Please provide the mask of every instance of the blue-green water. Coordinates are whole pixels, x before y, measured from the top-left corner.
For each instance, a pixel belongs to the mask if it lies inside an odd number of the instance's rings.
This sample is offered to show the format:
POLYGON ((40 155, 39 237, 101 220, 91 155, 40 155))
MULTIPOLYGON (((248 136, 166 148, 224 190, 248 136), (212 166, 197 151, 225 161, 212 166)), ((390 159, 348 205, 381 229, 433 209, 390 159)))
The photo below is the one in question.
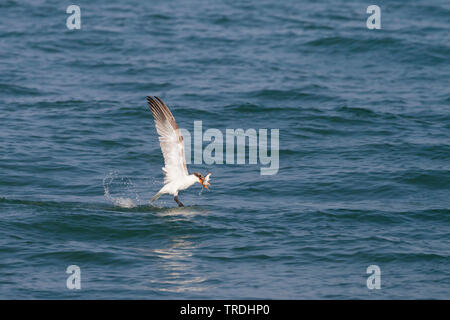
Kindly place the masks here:
POLYGON ((382 30, 366 29, 368 2, 358 1, 96 1, 0 1, 0 299, 24 298, 129 299, 240 298, 337 299, 450 298, 450 68, 449 1, 380 1, 382 30), (147 95, 159 95, 171 108, 180 126, 191 129, 195 120, 203 120, 203 128, 275 128, 280 130, 280 171, 274 176, 260 176, 260 165, 191 165, 190 171, 213 172, 211 192, 201 192, 199 184, 179 195, 186 207, 180 209, 169 195, 151 206, 148 199, 162 186, 162 159, 153 120, 145 99, 147 95), (81 30, 66 29, 66 7, 73 3, 81 7, 81 30), (70 264, 81 267, 81 290, 66 289, 66 269, 70 264), (368 290, 366 268, 373 263, 381 268, 381 289, 368 290), (120 198, 130 198, 137 207, 127 209, 116 205, 120 198))

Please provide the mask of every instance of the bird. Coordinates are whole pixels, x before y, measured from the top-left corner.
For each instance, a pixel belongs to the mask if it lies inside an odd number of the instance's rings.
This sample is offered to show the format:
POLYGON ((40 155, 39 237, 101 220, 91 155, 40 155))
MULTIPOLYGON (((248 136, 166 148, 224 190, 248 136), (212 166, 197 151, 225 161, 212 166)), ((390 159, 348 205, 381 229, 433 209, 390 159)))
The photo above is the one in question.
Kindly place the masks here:
POLYGON ((162 170, 164 174, 164 186, 152 197, 151 202, 155 201, 164 194, 168 194, 173 195, 175 201, 180 208, 184 206, 178 198, 179 191, 184 190, 196 183, 200 183, 204 188, 209 189, 210 184, 209 182, 211 173, 207 173, 205 177, 201 173, 195 172, 189 175, 186 163, 183 138, 173 115, 165 103, 159 98, 155 96, 146 96, 149 106, 154 118, 156 130, 159 136, 159 141, 164 160, 164 166, 162 170))

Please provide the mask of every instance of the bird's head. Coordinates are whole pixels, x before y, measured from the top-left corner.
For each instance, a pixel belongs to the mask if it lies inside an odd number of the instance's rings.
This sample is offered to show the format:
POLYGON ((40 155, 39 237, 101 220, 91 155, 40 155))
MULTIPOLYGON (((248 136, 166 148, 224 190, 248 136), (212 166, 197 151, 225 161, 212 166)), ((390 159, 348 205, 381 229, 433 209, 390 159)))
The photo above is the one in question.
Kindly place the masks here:
POLYGON ((198 181, 204 188, 209 189, 208 186, 210 186, 209 179, 210 179, 211 173, 208 173, 205 177, 201 174, 197 172, 192 173, 198 178, 198 181))

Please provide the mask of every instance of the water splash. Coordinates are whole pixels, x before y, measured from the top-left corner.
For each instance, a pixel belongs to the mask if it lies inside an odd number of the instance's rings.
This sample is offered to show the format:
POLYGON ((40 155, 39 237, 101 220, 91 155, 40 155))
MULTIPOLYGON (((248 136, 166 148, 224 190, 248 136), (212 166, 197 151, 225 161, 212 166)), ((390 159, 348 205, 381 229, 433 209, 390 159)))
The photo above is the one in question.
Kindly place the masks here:
POLYGON ((118 171, 110 171, 107 175, 103 180, 104 193, 105 197, 115 205, 124 208, 134 208, 140 204, 140 199, 135 186, 131 179, 125 176, 123 177, 119 176, 118 171))

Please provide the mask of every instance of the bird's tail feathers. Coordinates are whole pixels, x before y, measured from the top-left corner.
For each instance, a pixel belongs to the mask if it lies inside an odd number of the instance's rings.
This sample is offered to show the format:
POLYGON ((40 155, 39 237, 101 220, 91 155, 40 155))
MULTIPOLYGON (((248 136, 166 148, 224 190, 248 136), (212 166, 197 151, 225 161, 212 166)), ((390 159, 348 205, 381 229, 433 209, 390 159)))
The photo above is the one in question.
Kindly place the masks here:
POLYGON ((157 200, 162 194, 163 193, 159 192, 157 193, 152 197, 151 202, 153 202, 157 200))
POLYGON ((157 200, 163 193, 161 190, 153 196, 151 200, 151 202, 153 202, 157 200))

